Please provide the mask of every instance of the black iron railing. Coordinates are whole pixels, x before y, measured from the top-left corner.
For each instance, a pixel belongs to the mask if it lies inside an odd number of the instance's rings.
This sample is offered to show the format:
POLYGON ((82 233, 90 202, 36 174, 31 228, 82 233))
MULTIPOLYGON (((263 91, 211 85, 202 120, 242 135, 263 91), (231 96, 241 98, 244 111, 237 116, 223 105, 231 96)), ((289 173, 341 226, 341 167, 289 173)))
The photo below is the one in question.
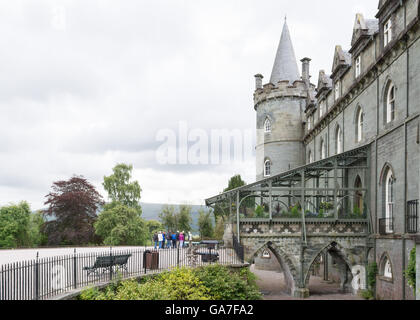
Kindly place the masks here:
POLYGON ((407 224, 407 232, 410 233, 417 233, 418 231, 418 210, 419 200, 412 200, 414 201, 409 201, 407 204, 407 216, 406 220, 407 224))
POLYGON ((244 263, 244 248, 240 243, 238 240, 238 239, 234 233, 233 236, 233 248, 237 256, 241 262, 242 263, 244 263))
POLYGON ((216 263, 224 265, 240 265, 242 261, 232 248, 226 248, 218 246, 210 252, 206 246, 194 246, 192 251, 187 248, 174 248, 154 250, 145 248, 129 250, 116 250, 110 249, 94 253, 76 253, 69 255, 39 258, 38 254, 35 260, 16 262, 0 266, 0 300, 46 300, 66 293, 72 290, 110 281, 114 279, 125 279, 152 273, 157 273, 168 270, 174 267, 197 267, 206 265, 210 263, 216 263))
POLYGON ((392 218, 382 218, 384 219, 379 219, 379 234, 382 235, 386 235, 394 233, 394 219, 392 218))

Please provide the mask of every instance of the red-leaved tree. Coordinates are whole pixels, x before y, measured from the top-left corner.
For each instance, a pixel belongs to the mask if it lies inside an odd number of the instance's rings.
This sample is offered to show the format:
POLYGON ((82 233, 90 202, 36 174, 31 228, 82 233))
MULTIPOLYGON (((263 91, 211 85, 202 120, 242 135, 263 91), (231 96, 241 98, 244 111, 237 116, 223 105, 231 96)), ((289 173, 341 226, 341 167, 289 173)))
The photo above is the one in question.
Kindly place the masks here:
POLYGON ((104 203, 102 196, 96 190, 86 179, 81 176, 75 176, 67 181, 58 181, 53 183, 51 192, 46 196, 47 200, 44 204, 50 206, 43 212, 48 221, 44 227, 44 231, 48 236, 48 245, 80 245, 99 242, 95 235, 93 224, 97 218, 97 211, 104 203))

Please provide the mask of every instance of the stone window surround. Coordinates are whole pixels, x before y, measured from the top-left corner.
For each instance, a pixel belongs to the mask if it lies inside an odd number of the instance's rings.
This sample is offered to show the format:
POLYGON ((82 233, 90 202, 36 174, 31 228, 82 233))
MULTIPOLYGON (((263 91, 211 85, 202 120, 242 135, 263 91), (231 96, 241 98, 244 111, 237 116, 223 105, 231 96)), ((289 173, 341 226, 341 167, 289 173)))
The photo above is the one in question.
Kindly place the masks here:
POLYGON ((393 274, 394 274, 393 270, 394 270, 392 262, 388 253, 386 252, 384 252, 380 260, 379 269, 378 279, 380 279, 380 280, 392 283, 394 282, 394 279, 393 274), (384 273, 387 261, 388 263, 389 261, 391 272, 391 277, 388 277, 384 275, 384 273))

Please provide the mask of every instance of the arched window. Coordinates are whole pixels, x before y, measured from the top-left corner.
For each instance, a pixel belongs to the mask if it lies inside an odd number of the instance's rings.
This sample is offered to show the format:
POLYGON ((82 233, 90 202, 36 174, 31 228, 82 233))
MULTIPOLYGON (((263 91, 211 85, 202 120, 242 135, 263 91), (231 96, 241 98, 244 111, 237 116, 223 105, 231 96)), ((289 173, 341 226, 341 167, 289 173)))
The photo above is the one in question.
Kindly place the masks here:
POLYGON ((380 276, 381 276, 390 280, 394 279, 393 278, 393 274, 391 261, 388 255, 386 254, 384 254, 380 264, 380 276))
POLYGON ((394 189, 393 185, 394 183, 394 179, 392 171, 390 168, 388 168, 385 180, 385 208, 386 228, 386 232, 388 233, 392 233, 393 231, 393 221, 394 201, 394 189))
POLYGON ((308 155, 308 162, 309 164, 313 162, 313 155, 311 150, 309 150, 308 155))
POLYGON ((385 101, 386 101, 385 105, 386 109, 386 116, 385 114, 387 124, 390 123, 395 120, 395 87, 392 82, 389 82, 387 87, 385 101))
POLYGON ((354 199, 354 211, 358 210, 360 214, 363 214, 364 209, 363 198, 363 192, 360 190, 363 188, 362 183, 360 176, 357 176, 355 181, 354 188, 356 189, 354 199))
POLYGON ((342 131, 340 127, 341 126, 337 126, 335 138, 336 138, 336 154, 339 154, 343 152, 343 146, 342 139, 343 139, 342 135, 342 131))
POLYGON ((265 133, 271 133, 272 130, 271 121, 267 118, 264 125, 265 133))
POLYGON ((363 124, 364 118, 363 111, 359 106, 356 116, 356 142, 361 142, 363 138, 363 124))
POLYGON ((267 177, 271 176, 271 165, 272 165, 270 160, 266 160, 264 166, 264 176, 267 177))
POLYGON ((325 139, 321 139, 320 148, 320 150, 321 160, 326 158, 326 150, 324 140, 325 139))

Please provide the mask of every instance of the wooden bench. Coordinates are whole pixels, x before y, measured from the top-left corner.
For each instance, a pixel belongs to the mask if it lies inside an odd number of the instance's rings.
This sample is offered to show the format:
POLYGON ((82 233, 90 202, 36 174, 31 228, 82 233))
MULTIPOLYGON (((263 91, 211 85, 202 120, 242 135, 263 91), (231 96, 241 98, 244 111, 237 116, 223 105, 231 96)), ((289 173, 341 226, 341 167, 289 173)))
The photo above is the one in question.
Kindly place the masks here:
POLYGON ((127 271, 128 271, 128 267, 127 266, 128 260, 131 256, 131 254, 126 255, 105 256, 101 256, 97 257, 95 262, 93 266, 89 267, 85 267, 82 269, 87 271, 88 276, 93 273, 94 274, 99 274, 99 270, 102 269, 103 274, 107 271, 111 271, 114 266, 118 268, 119 269, 123 269, 127 271))

